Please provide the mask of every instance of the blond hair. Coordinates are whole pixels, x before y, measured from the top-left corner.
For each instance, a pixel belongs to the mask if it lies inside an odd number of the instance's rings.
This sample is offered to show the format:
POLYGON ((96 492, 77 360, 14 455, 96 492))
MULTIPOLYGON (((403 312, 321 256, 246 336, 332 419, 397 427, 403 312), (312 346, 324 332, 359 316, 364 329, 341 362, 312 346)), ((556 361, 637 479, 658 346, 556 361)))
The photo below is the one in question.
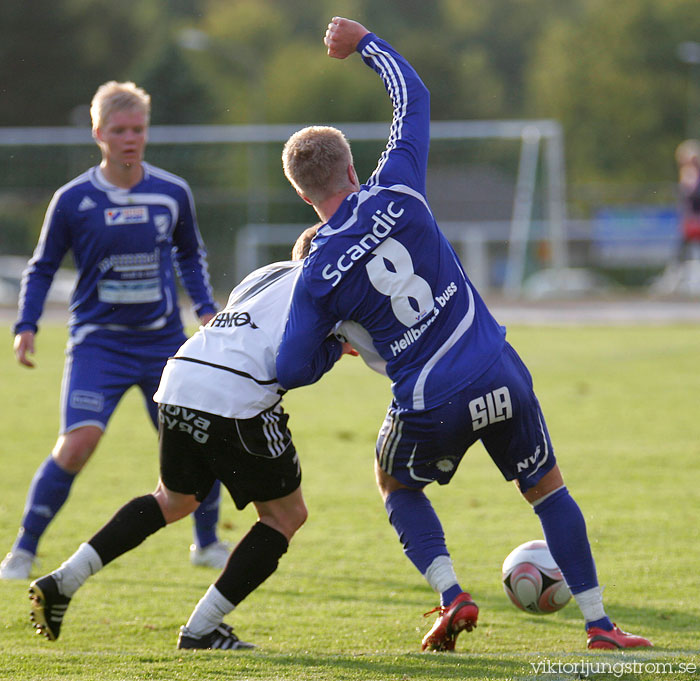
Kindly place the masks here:
POLYGON ((97 90, 92 100, 90 109, 93 131, 105 125, 110 116, 116 111, 120 111, 136 109, 143 111, 146 115, 146 123, 150 120, 151 102, 150 95, 143 89, 137 86, 132 82, 124 82, 110 81, 101 85, 97 90))
POLYGON ((314 225, 304 230, 297 239, 293 247, 291 254, 292 260, 302 260, 309 254, 311 243, 321 225, 322 227, 323 222, 319 222, 314 225))
POLYGON ((286 143, 283 150, 282 159, 285 176, 299 193, 316 203, 325 199, 349 187, 347 169, 353 162, 352 153, 348 141, 340 130, 327 126, 311 126, 302 129, 292 135, 286 143))

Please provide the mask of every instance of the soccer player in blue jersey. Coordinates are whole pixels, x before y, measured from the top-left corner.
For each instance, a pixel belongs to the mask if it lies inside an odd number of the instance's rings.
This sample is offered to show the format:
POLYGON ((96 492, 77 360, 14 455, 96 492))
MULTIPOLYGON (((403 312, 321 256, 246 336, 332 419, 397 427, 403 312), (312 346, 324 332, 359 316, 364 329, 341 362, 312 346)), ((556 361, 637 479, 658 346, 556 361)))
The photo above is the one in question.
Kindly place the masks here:
MULTIPOLYGON (((157 424, 157 408, 152 399, 166 361, 186 339, 177 303, 176 274, 181 277, 202 323, 208 322, 217 310, 208 278, 205 249, 196 222, 194 203, 190 188, 183 179, 143 162, 150 114, 150 95, 133 84, 111 81, 98 88, 91 105, 94 138, 101 151, 102 162, 57 190, 48 208, 38 244, 23 277, 13 348, 19 363, 31 368, 38 322, 54 275, 66 253, 70 250, 79 274, 70 306, 70 329, 61 395, 61 422, 58 440, 51 454, 36 472, 29 491, 18 537, 0 567, 1 579, 28 579, 42 534, 66 500, 73 481, 95 449, 121 396, 133 385, 141 388, 150 418, 157 424)), ((193 563, 221 567, 229 555, 228 547, 217 539, 219 488, 217 484, 195 517, 195 542, 190 554, 193 563)))
POLYGON ((409 558, 441 598, 437 620, 422 642, 422 650, 453 651, 458 633, 476 626, 479 608, 460 585, 447 550, 442 526, 423 490, 430 483, 448 484, 468 447, 480 438, 505 478, 515 482, 540 519, 546 541, 584 615, 590 648, 620 648, 652 645, 646 639, 623 632, 606 616, 582 513, 564 484, 529 372, 505 338, 505 330, 493 318, 434 219, 425 193, 430 111, 430 94, 411 65, 389 45, 355 21, 334 17, 324 37, 329 56, 344 59, 355 51, 380 75, 394 105, 389 140, 374 172, 364 185, 358 181, 349 145, 340 131, 326 126, 301 129, 287 141, 283 154, 284 172, 301 197, 313 206, 322 221, 295 289, 285 332, 277 359, 277 378, 288 390, 312 380, 315 353, 339 320, 350 320, 368 333, 392 381, 393 400, 377 439, 375 466, 378 485, 391 521, 409 558))

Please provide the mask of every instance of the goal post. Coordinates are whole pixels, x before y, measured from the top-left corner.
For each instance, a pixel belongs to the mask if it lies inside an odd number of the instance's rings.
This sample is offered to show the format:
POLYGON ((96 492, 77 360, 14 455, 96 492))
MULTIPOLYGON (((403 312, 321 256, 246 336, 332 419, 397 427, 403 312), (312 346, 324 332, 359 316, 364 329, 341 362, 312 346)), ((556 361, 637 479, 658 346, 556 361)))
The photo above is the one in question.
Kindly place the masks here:
MULTIPOLYGON (((556 277, 567 270, 568 264, 566 237, 566 211, 564 149, 562 128, 557 121, 544 120, 483 121, 455 121, 433 122, 431 128, 431 140, 499 139, 511 140, 521 145, 508 233, 507 263, 502 292, 511 298, 521 295, 526 273, 527 250, 531 240, 531 231, 539 165, 543 164, 546 233, 551 255, 550 268, 556 277)), ((269 247, 277 243, 288 243, 304 228, 304 224, 247 224, 237 235, 236 263, 238 276, 242 276, 249 268, 263 264, 269 247)), ((488 288, 488 273, 485 266, 488 224, 447 221, 440 220, 440 225, 460 252, 469 275, 480 288, 488 288)), ((377 123, 334 124, 344 131, 351 141, 381 141, 387 138, 388 125, 377 123)), ((247 126, 255 141, 284 141, 296 130, 297 126, 247 126)), ((492 225, 497 233, 503 233, 504 221, 492 220, 492 225)))

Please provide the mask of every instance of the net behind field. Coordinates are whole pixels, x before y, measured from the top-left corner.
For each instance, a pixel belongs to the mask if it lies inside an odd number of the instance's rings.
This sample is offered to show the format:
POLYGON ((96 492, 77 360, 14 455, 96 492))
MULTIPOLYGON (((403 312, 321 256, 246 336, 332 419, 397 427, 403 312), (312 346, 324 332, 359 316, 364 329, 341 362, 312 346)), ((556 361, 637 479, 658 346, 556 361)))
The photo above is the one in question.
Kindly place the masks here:
MULTIPOLYGON (((289 134, 301 126, 153 126, 145 160, 185 178, 193 188, 200 227, 209 250, 212 279, 216 288, 229 289, 244 273, 236 270, 236 236, 245 225, 284 224, 299 225, 300 230, 318 219, 312 209, 300 200, 283 175, 281 164, 282 145, 289 134)), ((501 286, 505 276, 507 248, 519 179, 522 122, 502 123, 457 122, 439 125, 433 134, 427 181, 429 201, 438 221, 452 224, 450 237, 466 242, 474 237, 489 250, 489 268, 482 274, 485 286, 501 286)), ((55 190, 100 160, 99 152, 86 129, 0 129, 0 219, 3 224, 0 254, 29 255, 36 242, 46 206, 55 190)), ((552 184, 544 185, 552 171, 550 159, 542 153, 531 179, 530 214, 533 231, 529 240, 550 239, 552 214, 552 184)), ((388 126, 381 124, 341 124, 352 143, 355 162, 361 181, 370 176, 384 147, 388 126)), ((528 253, 527 271, 548 265, 552 250, 532 247, 528 253)), ((291 244, 284 237, 265 252, 263 262, 288 257, 291 244)))

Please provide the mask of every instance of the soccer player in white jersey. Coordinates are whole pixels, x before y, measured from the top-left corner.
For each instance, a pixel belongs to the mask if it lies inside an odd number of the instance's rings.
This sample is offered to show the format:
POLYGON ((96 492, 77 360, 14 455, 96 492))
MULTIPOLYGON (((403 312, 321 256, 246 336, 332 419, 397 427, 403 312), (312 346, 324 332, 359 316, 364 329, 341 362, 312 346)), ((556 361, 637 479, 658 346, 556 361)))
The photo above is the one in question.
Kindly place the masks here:
MULTIPOLYGON (((222 619, 274 572, 291 539, 308 516, 301 490, 301 468, 281 403, 284 392, 275 377, 275 355, 282 336, 294 285, 302 269, 300 260, 273 263, 250 274, 231 293, 226 307, 191 337, 168 361, 155 397, 159 404, 160 480, 154 493, 132 499, 60 568, 30 584, 33 618, 37 632, 52 640, 58 639, 64 614, 72 597, 87 578, 158 530, 192 512, 205 497, 217 478, 226 486, 239 510, 252 501, 259 519, 235 548, 216 582, 211 585, 180 632, 176 647, 191 649, 237 649, 254 647, 240 640, 222 619)), ((350 346, 331 335, 324 341, 311 369, 317 380, 345 353, 356 354, 350 346)), ((302 244, 295 246, 293 257, 304 257, 302 244)))
MULTIPOLYGON (((133 84, 111 81, 99 87, 91 103, 93 134, 103 160, 58 190, 49 205, 37 247, 23 277, 13 346, 19 363, 32 368, 38 323, 53 276, 69 249, 79 272, 70 307, 69 335, 62 387, 59 437, 52 452, 37 471, 30 487, 17 540, 0 566, 0 579, 27 579, 30 575, 41 536, 67 499, 72 483, 95 449, 120 398, 132 386, 138 386, 143 393, 150 418, 157 425, 157 410, 152 398, 165 363, 185 339, 177 302, 176 271, 182 280, 202 323, 209 321, 216 310, 209 281, 205 249, 196 222, 194 203, 188 184, 183 179, 144 162, 150 111, 150 95, 133 84)), ((222 567, 229 553, 227 545, 217 539, 219 489, 216 485, 194 520, 195 539, 190 556, 194 564, 222 567)))
POLYGON ((294 291, 289 318, 277 360, 277 379, 287 389, 302 385, 313 379, 314 353, 340 319, 351 321, 367 332, 392 381, 393 400, 378 437, 375 465, 377 481, 387 512, 410 560, 440 596, 437 621, 421 642, 424 650, 453 651, 458 633, 475 628, 479 609, 459 582, 447 550, 442 526, 423 490, 431 481, 448 484, 468 447, 480 438, 506 479, 515 481, 540 520, 549 547, 584 615, 589 648, 620 648, 652 645, 646 639, 620 631, 606 615, 582 512, 565 487, 527 368, 505 339, 505 330, 494 320, 432 216, 425 189, 429 140, 430 94, 410 64, 388 44, 355 21, 334 17, 324 37, 330 57, 344 59, 357 50, 366 64, 380 75, 394 107, 388 144, 367 184, 359 184, 349 145, 340 131, 326 126, 301 129, 287 141, 283 154, 284 172, 301 197, 314 207, 322 222, 294 291))

